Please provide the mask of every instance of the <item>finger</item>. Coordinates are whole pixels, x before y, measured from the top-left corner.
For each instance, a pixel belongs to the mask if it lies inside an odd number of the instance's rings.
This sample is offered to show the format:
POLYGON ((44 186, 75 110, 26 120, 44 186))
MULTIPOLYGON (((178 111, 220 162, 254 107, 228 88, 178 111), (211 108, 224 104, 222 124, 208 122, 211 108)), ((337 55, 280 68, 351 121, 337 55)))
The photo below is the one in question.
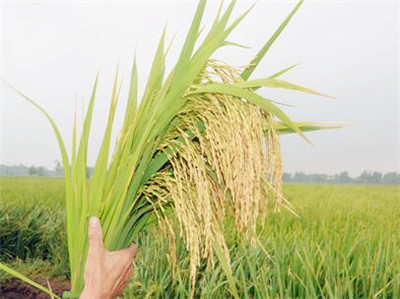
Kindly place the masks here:
POLYGON ((120 296, 122 295, 125 288, 125 285, 121 284, 117 286, 119 287, 116 289, 115 296, 120 296))
POLYGON ((137 248, 136 244, 132 243, 127 249, 129 252, 132 260, 134 259, 138 251, 138 246, 137 248))
POLYGON ((89 242, 89 251, 93 253, 96 252, 100 252, 104 250, 103 241, 103 235, 102 228, 100 222, 100 220, 96 217, 91 217, 89 220, 88 232, 89 242))
POLYGON ((114 292, 113 297, 119 296, 123 293, 124 287, 125 286, 121 283, 119 283, 116 287, 114 292))
POLYGON ((130 267, 135 256, 138 250, 136 245, 134 244, 133 244, 127 248, 112 252, 113 255, 118 256, 118 257, 121 262, 122 263, 126 265, 126 267, 130 267))
POLYGON ((133 271, 133 267, 129 267, 124 273, 123 276, 122 274, 118 283, 119 286, 122 286, 123 289, 129 281, 132 275, 133 271))
POLYGON ((116 290, 116 292, 115 296, 119 296, 122 295, 123 291, 124 288, 120 287, 116 290))
POLYGON ((124 272, 120 274, 116 280, 114 290, 113 292, 114 296, 118 296, 118 295, 122 294, 123 291, 130 279, 133 269, 132 267, 128 267, 128 268, 124 270, 124 272))
POLYGON ((119 284, 126 285, 127 281, 128 282, 132 275, 133 271, 133 266, 131 265, 129 265, 123 272, 119 280, 119 284))
POLYGON ((124 289, 127 285, 128 284, 133 272, 133 267, 129 267, 122 277, 118 284, 117 291, 118 294, 120 294, 122 293, 124 289))
POLYGON ((125 280, 125 284, 131 279, 133 272, 133 267, 130 267, 125 275, 125 279, 123 280, 125 280))

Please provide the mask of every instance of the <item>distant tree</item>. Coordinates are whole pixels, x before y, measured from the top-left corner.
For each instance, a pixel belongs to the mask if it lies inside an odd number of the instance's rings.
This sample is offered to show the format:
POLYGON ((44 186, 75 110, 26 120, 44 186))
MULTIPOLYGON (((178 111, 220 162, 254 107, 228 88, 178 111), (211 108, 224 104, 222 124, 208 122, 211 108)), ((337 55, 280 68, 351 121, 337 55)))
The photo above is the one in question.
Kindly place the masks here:
POLYGON ((295 172, 294 177, 294 181, 297 182, 307 182, 307 175, 305 173, 301 172, 295 172))
POLYGON ((36 167, 32 165, 32 166, 29 167, 29 174, 30 176, 34 176, 37 175, 37 171, 36 167))
POLYGON ((46 169, 44 167, 40 166, 41 167, 37 167, 36 170, 37 176, 41 176, 40 177, 45 175, 46 171, 46 169))
POLYGON ((348 172, 349 171, 343 171, 339 174, 338 178, 338 182, 341 183, 349 183, 353 180, 349 177, 348 172))
POLYGON ((308 182, 319 183, 324 183, 326 180, 326 175, 318 174, 310 174, 305 176, 307 176, 307 177, 306 181, 308 182))
POLYGON ((373 172, 371 176, 371 183, 378 184, 380 184, 382 179, 382 173, 380 172, 373 172))
POLYGON ((63 168, 61 162, 58 160, 56 160, 54 161, 55 165, 54 169, 56 174, 57 175, 63 175, 63 168))
POLYGON ((321 182, 325 183, 329 181, 328 176, 327 174, 320 174, 320 178, 321 182))
POLYGON ((28 172, 30 176, 43 176, 45 175, 47 171, 45 167, 42 166, 36 167, 32 165, 31 167, 30 165, 28 172))
POLYGON ((400 184, 400 173, 393 172, 389 172, 389 173, 384 174, 382 179, 382 183, 387 184, 400 184))
POLYGON ((334 183, 339 183, 340 177, 340 175, 339 174, 335 174, 331 177, 331 181, 334 183))
POLYGON ((363 183, 367 184, 371 182, 372 180, 372 176, 369 172, 365 171, 364 170, 360 176, 356 178, 356 181, 359 183, 363 183))
POLYGON ((288 173, 283 173, 283 176, 282 177, 284 182, 288 182, 292 181, 292 174, 288 173))

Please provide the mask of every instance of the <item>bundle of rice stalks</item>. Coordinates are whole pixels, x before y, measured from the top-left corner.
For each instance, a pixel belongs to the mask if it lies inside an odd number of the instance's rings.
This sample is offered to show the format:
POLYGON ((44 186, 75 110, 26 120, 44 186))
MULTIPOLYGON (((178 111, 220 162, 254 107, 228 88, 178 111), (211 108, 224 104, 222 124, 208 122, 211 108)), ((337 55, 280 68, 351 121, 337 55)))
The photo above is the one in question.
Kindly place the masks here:
POLYGON ((229 265, 229 253, 224 239, 223 228, 228 208, 233 213, 238 234, 244 239, 254 242, 257 218, 265 218, 269 198, 277 211, 284 203, 282 192, 282 165, 278 133, 296 132, 305 138, 302 131, 325 128, 319 125, 307 123, 295 123, 272 101, 257 94, 256 90, 262 87, 283 88, 321 95, 317 92, 277 79, 291 67, 264 79, 249 80, 250 75, 297 10, 303 1, 299 2, 294 9, 247 67, 239 69, 218 61, 212 60, 211 56, 217 49, 226 45, 236 45, 227 41, 229 35, 247 14, 249 10, 228 24, 236 1, 231 2, 224 11, 222 3, 214 22, 206 35, 200 41, 201 33, 200 27, 206 1, 200 0, 178 61, 168 76, 164 75, 166 53, 163 34, 159 43, 144 93, 139 104, 137 92, 138 87, 136 62, 133 67, 124 122, 111 159, 111 135, 120 87, 117 75, 115 79, 107 125, 90 184, 87 180, 87 152, 97 83, 96 79, 86 115, 79 143, 74 128, 72 155, 68 156, 63 140, 55 123, 42 107, 20 92, 23 97, 41 110, 51 123, 60 147, 65 177, 69 260, 70 264, 72 292, 79 294, 83 286, 83 273, 88 245, 87 234, 88 216, 99 216, 103 227, 105 245, 110 251, 129 246, 146 226, 157 222, 167 227, 173 239, 174 235, 172 218, 176 218, 191 258, 190 271, 193 286, 196 279, 196 269, 205 258, 211 267, 214 263, 214 253, 225 265, 229 265))

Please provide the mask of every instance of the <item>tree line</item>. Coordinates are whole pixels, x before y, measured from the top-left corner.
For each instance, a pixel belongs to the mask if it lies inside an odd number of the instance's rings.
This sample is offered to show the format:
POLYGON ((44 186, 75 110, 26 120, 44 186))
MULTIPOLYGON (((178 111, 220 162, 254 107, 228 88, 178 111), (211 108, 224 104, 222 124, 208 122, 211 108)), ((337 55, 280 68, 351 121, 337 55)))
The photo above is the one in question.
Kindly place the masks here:
MULTIPOLYGON (((307 174, 303 172, 285 173, 283 175, 283 181, 289 183, 299 183, 344 184, 400 184, 400 172, 390 172, 384 173, 376 171, 372 172, 364 171, 357 177, 350 177, 348 171, 343 171, 333 175, 313 173, 314 174, 307 174)), ((11 166, 0 164, 0 176, 21 176, 52 177, 63 177, 63 171, 62 166, 59 161, 55 161, 54 169, 48 169, 42 166, 26 166, 22 164, 11 166)), ((87 167, 87 176, 90 177, 93 171, 93 167, 87 167)))
POLYGON ((315 183, 340 184, 400 184, 400 173, 396 172, 390 172, 384 173, 376 171, 372 172, 364 171, 357 177, 350 177, 348 171, 343 171, 338 174, 331 175, 323 174, 305 174, 304 172, 286 173, 283 174, 283 178, 284 182, 303 183, 315 183))
MULTIPOLYGON (((61 177, 64 175, 62 165, 57 159, 54 164, 54 169, 49 169, 45 167, 41 166, 33 166, 35 165, 27 166, 22 164, 16 165, 12 165, 12 166, 0 164, 0 177, 13 176, 28 177, 26 176, 41 177, 61 177)), ((93 172, 94 168, 92 167, 87 167, 87 176, 90 177, 93 172)))

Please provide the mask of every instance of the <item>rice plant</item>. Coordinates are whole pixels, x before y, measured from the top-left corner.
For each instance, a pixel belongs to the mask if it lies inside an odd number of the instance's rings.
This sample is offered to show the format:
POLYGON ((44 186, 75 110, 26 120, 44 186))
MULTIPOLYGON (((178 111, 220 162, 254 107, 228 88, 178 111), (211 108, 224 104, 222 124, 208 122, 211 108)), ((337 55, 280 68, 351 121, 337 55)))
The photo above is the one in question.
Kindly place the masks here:
MULTIPOLYGON (((393 298, 400 298, 400 254, 398 229, 400 225, 400 215, 399 186, 377 186, 284 184, 284 195, 293 205, 300 218, 287 211, 280 213, 270 213, 266 220, 265 229, 257 233, 260 243, 254 247, 238 240, 232 233, 234 225, 229 225, 224 233, 231 258, 232 276, 240 298, 393 298)), ((66 234, 64 223, 65 210, 61 203, 64 191, 62 179, 30 178, 0 178, 0 237, 1 257, 8 266, 46 284, 45 279, 49 279, 53 290, 68 277, 66 234), (14 252, 15 245, 9 232, 22 235, 19 243, 22 248, 40 248, 30 252, 30 257, 18 256, 22 259, 8 260, 6 252, 14 252), (49 231, 56 229, 62 240, 32 239, 32 226, 38 235, 51 237, 49 231), (42 247, 50 253, 47 258, 43 259, 42 247), (29 216, 29 205, 37 207, 29 216), (44 211, 37 217, 37 208, 44 211)), ((134 262, 134 277, 124 293, 123 298, 185 298, 190 296, 189 256, 181 237, 176 237, 176 266, 171 265, 168 251, 169 237, 160 233, 158 226, 153 226, 142 232, 135 242, 141 248, 134 262)), ((205 267, 207 261, 203 261, 197 273, 195 298, 232 298, 225 272, 218 261, 213 269, 205 267)), ((0 270, 0 297, 8 295, 1 290, 6 290, 13 278, 0 270)), ((175 232, 179 233, 179 227, 174 227, 175 232)))
MULTIPOLYGON (((129 246, 147 226, 157 223, 167 228, 173 241, 175 237, 171 219, 176 218, 190 257, 190 274, 193 290, 196 282, 196 272, 200 262, 206 260, 209 267, 214 267, 214 257, 219 259, 229 280, 231 263, 223 232, 228 211, 232 211, 236 230, 240 238, 254 244, 258 218, 265 219, 268 204, 272 204, 277 212, 282 206, 291 208, 282 195, 282 165, 279 140, 279 134, 295 132, 307 141, 303 131, 322 129, 328 126, 303 122, 295 123, 279 108, 277 103, 258 94, 258 88, 281 88, 319 95, 323 94, 279 79, 292 66, 266 78, 249 80, 252 73, 304 1, 299 2, 250 63, 245 68, 236 68, 212 58, 214 51, 225 46, 237 46, 227 40, 230 34, 250 11, 252 7, 234 20, 230 20, 236 1, 231 1, 226 7, 221 3, 214 21, 206 34, 200 29, 206 1, 200 0, 178 60, 170 73, 165 75, 165 61, 168 50, 165 46, 165 31, 161 36, 144 92, 139 102, 138 91, 138 76, 135 59, 132 70, 124 122, 114 149, 111 144, 111 134, 121 86, 116 73, 107 124, 91 180, 87 182, 87 164, 88 146, 98 79, 96 78, 79 140, 75 122, 70 156, 55 122, 41 106, 21 92, 17 92, 46 116, 54 131, 60 148, 65 178, 67 222, 67 235, 72 293, 78 296, 83 287, 83 273, 88 245, 87 234, 88 216, 99 216, 103 227, 105 245, 110 251, 129 246)), ((233 296, 239 297, 232 281, 230 287, 233 296)), ((175 249, 172 241, 171 252, 175 249)))

